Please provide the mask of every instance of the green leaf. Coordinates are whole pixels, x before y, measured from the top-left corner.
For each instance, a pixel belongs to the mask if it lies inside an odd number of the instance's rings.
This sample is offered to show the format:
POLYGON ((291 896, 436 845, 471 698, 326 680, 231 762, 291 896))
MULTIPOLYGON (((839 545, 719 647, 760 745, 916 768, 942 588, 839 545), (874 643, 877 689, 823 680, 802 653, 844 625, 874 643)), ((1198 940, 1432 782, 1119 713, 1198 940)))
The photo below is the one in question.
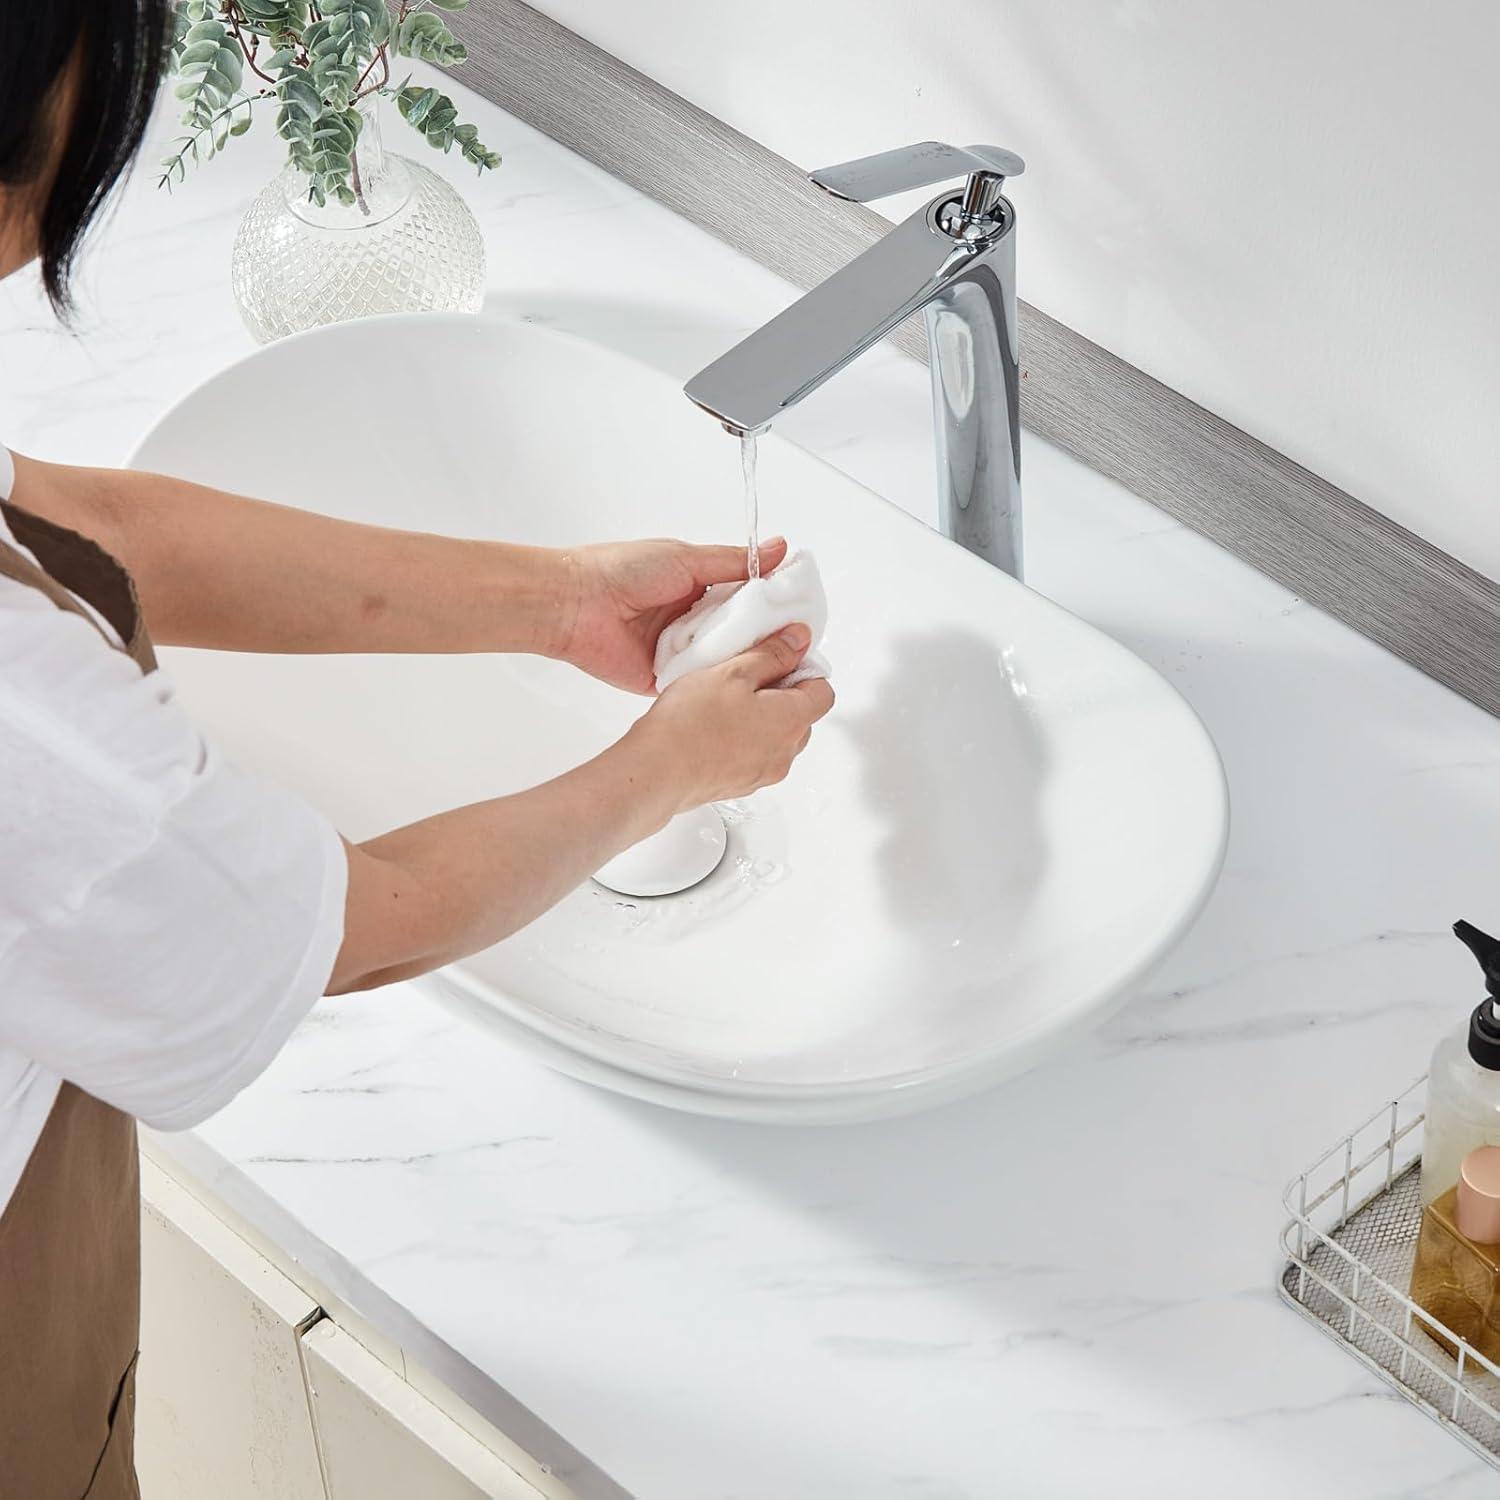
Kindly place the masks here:
POLYGON ((492 169, 500 164, 502 157, 484 146, 478 139, 477 126, 459 123, 457 109, 452 100, 434 88, 420 88, 405 84, 395 95, 399 114, 411 125, 423 134, 429 145, 446 153, 457 143, 464 158, 480 170, 492 169))
POLYGON ((413 126, 420 129, 423 125, 429 111, 433 104, 442 97, 436 88, 424 88, 402 87, 397 96, 398 110, 404 119, 413 126))
POLYGON ((410 12, 401 24, 396 42, 396 48, 399 54, 446 66, 456 65, 465 61, 468 55, 466 47, 454 37, 443 18, 431 11, 410 12))
POLYGON ((376 47, 389 39, 391 28, 391 16, 386 0, 329 0, 321 6, 323 17, 335 22, 340 28, 360 37, 363 43, 368 38, 376 47))
POLYGON ((254 97, 240 94, 229 101, 223 108, 209 116, 190 134, 179 138, 179 150, 160 160, 164 170, 158 180, 158 187, 172 188, 174 184, 185 180, 187 159, 190 155, 195 164, 202 158, 211 158, 225 147, 230 139, 244 134, 252 122, 254 97))
POLYGON ((293 69, 288 71, 278 91, 284 101, 277 115, 277 132, 288 142, 291 163, 308 176, 309 199, 322 207, 330 197, 347 204, 356 201, 350 184, 353 168, 353 155, 363 122, 356 108, 327 105, 313 93, 305 70, 293 69))
POLYGON ((191 23, 174 52, 180 82, 173 91, 186 105, 181 117, 183 122, 200 131, 207 128, 211 120, 229 105, 240 89, 243 76, 243 58, 239 47, 222 22, 212 17, 194 20, 195 4, 190 4, 183 14, 191 23))
POLYGON ((434 148, 447 152, 457 146, 465 159, 483 170, 499 164, 499 157, 479 141, 476 127, 461 122, 454 102, 434 88, 390 87, 387 48, 443 67, 465 61, 468 49, 453 34, 442 14, 464 11, 466 0, 318 0, 173 0, 171 57, 174 85, 189 133, 163 167, 164 186, 181 180, 187 158, 210 157, 251 126, 251 99, 274 99, 275 127, 293 164, 308 175, 311 200, 353 202, 353 156, 359 136, 358 97, 376 92, 396 99, 401 114, 434 148), (244 83, 252 56, 256 74, 270 85, 244 83))
POLYGON ((254 35, 265 37, 278 46, 295 41, 308 23, 309 11, 307 0, 238 0, 244 27, 254 35))
POLYGON ((284 71, 277 88, 277 95, 284 109, 306 121, 314 120, 323 110, 323 102, 306 69, 291 67, 284 71))
POLYGON ((362 82, 378 56, 381 36, 389 32, 389 13, 383 0, 326 0, 319 18, 306 28, 301 39, 306 56, 306 74, 325 105, 336 112, 349 108, 362 82))
POLYGON ((202 63, 212 63, 219 53, 221 43, 219 39, 210 38, 196 41, 190 40, 186 41, 179 55, 178 64, 179 70, 202 63))

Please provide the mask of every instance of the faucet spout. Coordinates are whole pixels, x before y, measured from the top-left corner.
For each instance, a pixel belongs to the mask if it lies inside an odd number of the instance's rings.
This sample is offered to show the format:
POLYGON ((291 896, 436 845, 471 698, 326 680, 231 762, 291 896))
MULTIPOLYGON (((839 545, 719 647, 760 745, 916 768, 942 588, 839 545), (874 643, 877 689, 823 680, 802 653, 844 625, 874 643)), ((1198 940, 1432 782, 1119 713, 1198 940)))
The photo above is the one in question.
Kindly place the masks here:
POLYGON ((923 307, 934 294, 946 262, 961 250, 928 229, 924 208, 693 377, 684 388, 688 398, 731 428, 747 433, 766 428, 783 410, 796 404, 923 307))
MULTIPOLYGON (((1016 328, 1014 209, 991 182, 982 191, 970 186, 935 198, 844 267, 690 379, 684 394, 736 434, 759 432, 916 313, 924 315, 930 352, 939 484, 939 526, 944 534, 1019 579, 1022 570, 1019 450, 1019 373, 1016 328)), ((929 170, 924 160, 903 152, 829 170, 839 192, 850 182, 867 183, 871 172, 889 182, 894 161, 903 172, 929 170)), ((1019 159, 993 148, 972 147, 988 168, 1000 157, 1019 171, 1019 159)), ((954 149, 929 143, 918 150, 954 153, 954 149)))

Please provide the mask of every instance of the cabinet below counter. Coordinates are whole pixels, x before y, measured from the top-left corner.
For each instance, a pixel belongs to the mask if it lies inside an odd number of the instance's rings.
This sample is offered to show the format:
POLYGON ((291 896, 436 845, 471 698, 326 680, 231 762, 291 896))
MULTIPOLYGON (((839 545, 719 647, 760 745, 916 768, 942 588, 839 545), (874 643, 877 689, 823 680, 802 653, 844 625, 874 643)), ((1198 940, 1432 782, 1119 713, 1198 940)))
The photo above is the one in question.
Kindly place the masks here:
POLYGON ((430 1374, 413 1369, 400 1349, 325 1307, 323 1294, 294 1265, 280 1264, 239 1231, 222 1208, 199 1194, 148 1153, 142 1159, 142 1324, 137 1413, 137 1467, 144 1495, 164 1500, 369 1500, 420 1496, 424 1500, 573 1500, 572 1492, 525 1456, 430 1374))

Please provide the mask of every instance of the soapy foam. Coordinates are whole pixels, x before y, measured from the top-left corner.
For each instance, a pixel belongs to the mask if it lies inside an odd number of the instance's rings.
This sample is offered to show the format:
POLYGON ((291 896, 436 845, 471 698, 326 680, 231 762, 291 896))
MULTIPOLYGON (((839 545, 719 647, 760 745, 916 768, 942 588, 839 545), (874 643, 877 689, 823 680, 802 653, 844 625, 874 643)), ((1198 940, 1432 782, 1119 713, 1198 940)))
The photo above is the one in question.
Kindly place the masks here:
POLYGON ((812 643, 800 666, 777 686, 789 686, 804 679, 830 676, 829 664, 816 651, 827 625, 827 600, 816 561, 810 551, 794 553, 770 574, 750 581, 711 585, 692 607, 663 630, 658 639, 654 666, 658 691, 692 671, 718 665, 792 623, 805 624, 812 633, 812 643))

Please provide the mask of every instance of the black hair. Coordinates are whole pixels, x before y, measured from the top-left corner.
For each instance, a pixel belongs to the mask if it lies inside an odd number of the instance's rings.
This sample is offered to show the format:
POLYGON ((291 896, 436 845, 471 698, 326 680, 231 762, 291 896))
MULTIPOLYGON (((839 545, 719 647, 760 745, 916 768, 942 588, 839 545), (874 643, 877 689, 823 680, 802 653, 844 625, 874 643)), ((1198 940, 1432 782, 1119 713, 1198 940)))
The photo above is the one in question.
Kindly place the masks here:
POLYGON ((61 131, 63 140, 56 175, 40 207, 40 248, 43 285, 60 315, 70 311, 69 274, 81 240, 138 149, 164 68, 173 25, 171 0, 0 0, 0 184, 23 190, 39 184, 61 131), (61 118, 60 85, 76 56, 75 103, 71 120, 61 118))

